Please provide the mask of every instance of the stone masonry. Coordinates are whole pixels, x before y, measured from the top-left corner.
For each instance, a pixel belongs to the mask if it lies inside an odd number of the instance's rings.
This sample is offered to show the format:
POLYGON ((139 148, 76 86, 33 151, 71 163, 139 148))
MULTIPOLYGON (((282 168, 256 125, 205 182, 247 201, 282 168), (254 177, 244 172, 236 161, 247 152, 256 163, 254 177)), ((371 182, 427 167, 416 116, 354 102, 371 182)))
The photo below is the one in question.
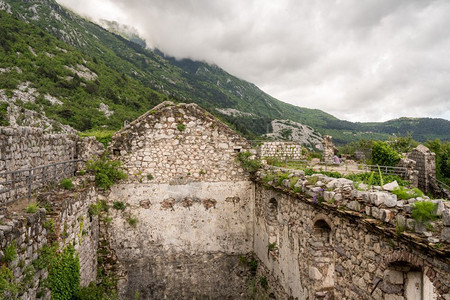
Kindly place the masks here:
POLYGON ((121 202, 126 204, 125 210, 111 210, 110 245, 128 275, 119 285, 122 298, 131 299, 137 291, 142 299, 246 298, 248 273, 239 261, 239 256, 252 252, 253 238, 253 185, 246 172, 236 160, 237 153, 248 148, 248 143, 222 123, 195 104, 175 104, 165 101, 114 135, 110 150, 114 158, 122 161, 129 176, 127 181, 114 186, 107 198, 111 204, 121 202), (130 225, 130 220, 135 220, 134 225, 130 225))
POLYGON ((76 151, 76 143, 79 138, 75 135, 59 134, 46 134, 42 129, 30 127, 0 127, 0 172, 31 168, 39 166, 73 159, 76 151))
POLYGON ((435 153, 431 152, 428 148, 423 145, 419 145, 408 154, 408 158, 414 160, 416 163, 415 168, 418 172, 418 187, 426 193, 432 191, 430 190, 431 184, 431 180, 435 177, 436 171, 435 153))
POLYGON ((289 159, 298 160, 306 158, 303 152, 303 147, 297 143, 291 142, 265 142, 259 147, 258 152, 259 157, 272 157, 280 159, 289 159))
POLYGON ((114 135, 113 140, 109 148, 114 157, 124 162, 124 166, 133 181, 149 181, 147 176, 152 175, 151 183, 169 183, 173 184, 199 181, 210 182, 237 180, 247 180, 246 172, 234 161, 235 155, 243 149, 249 148, 248 142, 204 110, 194 104, 175 105, 170 102, 164 102, 131 123, 125 128, 114 135))
POLYGON ((333 156, 334 156, 337 149, 336 148, 332 142, 332 137, 328 135, 325 135, 323 138, 322 142, 323 150, 323 155, 322 160, 326 163, 333 163, 333 156))
POLYGON ((382 190, 366 191, 355 190, 353 183, 346 179, 334 179, 318 174, 306 177, 303 172, 290 170, 291 174, 281 182, 275 177, 265 177, 272 172, 280 176, 280 169, 262 172, 260 178, 271 178, 272 180, 256 186, 254 251, 264 266, 260 274, 268 278, 271 293, 278 299, 286 299, 292 297, 299 299, 397 299, 448 299, 450 295, 450 266, 448 258, 449 249, 445 246, 442 250, 438 250, 447 243, 446 234, 450 213, 450 204, 444 200, 433 200, 437 205, 437 214, 443 216, 443 220, 429 225, 435 227, 428 232, 422 232, 421 225, 411 218, 411 203, 424 199, 397 200, 396 196, 382 190), (419 293, 420 298, 411 298, 419 293), (268 248, 269 244, 276 245, 268 248))
MULTIPOLYGON (((45 208, 41 208, 35 213, 7 213, 0 216, 0 262, 5 252, 7 247, 15 245, 17 256, 8 266, 13 272, 15 282, 23 285, 23 290, 20 294, 20 299, 50 299, 50 292, 45 285, 45 279, 49 276, 46 266, 40 270, 35 263, 40 256, 40 252, 43 247, 57 241, 61 249, 68 244, 73 245, 79 257, 81 278, 81 285, 86 286, 91 282, 95 282, 97 274, 98 217, 89 215, 88 210, 90 205, 96 202, 96 191, 91 188, 72 193, 64 191, 53 191, 39 195, 38 203, 42 206, 51 207, 51 211, 47 212, 45 208)), ((0 295, 2 300, 4 295, 0 295)))

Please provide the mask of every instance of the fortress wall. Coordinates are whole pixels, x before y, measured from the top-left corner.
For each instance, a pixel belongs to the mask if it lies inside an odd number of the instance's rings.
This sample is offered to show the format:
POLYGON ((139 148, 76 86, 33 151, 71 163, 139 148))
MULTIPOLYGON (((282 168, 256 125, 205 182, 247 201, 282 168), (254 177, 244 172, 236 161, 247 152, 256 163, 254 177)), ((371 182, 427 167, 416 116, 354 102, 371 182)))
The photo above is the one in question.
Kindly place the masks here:
POLYGON ((249 182, 210 182, 202 183, 196 182, 183 185, 153 184, 121 184, 114 186, 109 197, 109 202, 122 201, 127 205, 125 210, 110 209, 112 220, 110 224, 110 245, 114 250, 118 259, 127 271, 128 279, 123 285, 123 298, 130 298, 137 290, 144 299, 180 298, 185 299, 197 297, 223 298, 227 297, 240 298, 246 291, 246 282, 248 275, 238 256, 253 252, 253 184, 249 182), (132 218, 138 221, 134 226, 128 222, 132 218))
POLYGON ((350 211, 345 208, 337 209, 328 205, 315 203, 304 194, 290 195, 285 191, 267 188, 257 183, 255 201, 255 221, 254 250, 260 262, 259 275, 267 278, 269 287, 266 297, 270 294, 278 299, 285 299, 292 297, 299 299, 331 299, 331 294, 336 299, 409 299, 407 295, 422 294, 424 299, 447 299, 450 295, 450 267, 447 252, 440 252, 416 236, 405 233, 397 236, 379 221, 355 212, 350 211))
POLYGON ((37 260, 43 257, 41 250, 54 242, 58 242, 60 250, 67 246, 72 244, 79 257, 81 278, 79 283, 85 287, 91 282, 96 280, 97 270, 98 220, 97 216, 90 217, 88 212, 89 206, 96 202, 96 192, 90 188, 79 191, 75 194, 65 191, 54 191, 41 194, 38 199, 41 206, 47 206, 49 211, 41 207, 36 213, 7 213, 0 216, 0 260, 5 254, 7 247, 15 246, 17 255, 15 259, 5 265, 12 271, 14 277, 12 281, 14 285, 21 286, 19 293, 22 299, 50 298, 50 292, 45 286, 45 280, 48 276, 47 264, 37 264, 37 260))
POLYGON ((61 134, 46 134, 42 129, 30 127, 0 127, 0 172, 31 168, 43 165, 70 160, 74 159, 76 152, 76 144, 79 138, 75 135, 61 134))
POLYGON ((136 292, 144 299, 154 299, 231 298, 235 299, 246 298, 247 292, 248 267, 241 264, 239 257, 253 251, 253 221, 254 193, 253 184, 236 159, 238 152, 248 147, 247 142, 222 123, 194 104, 175 105, 166 101, 139 118, 114 136, 109 149, 114 158, 122 161, 129 176, 127 182, 114 186, 107 198, 110 204, 121 202, 126 204, 126 210, 112 210, 113 217, 110 226, 110 243, 126 273, 126 279, 120 283, 121 297, 128 299, 133 298, 136 292))

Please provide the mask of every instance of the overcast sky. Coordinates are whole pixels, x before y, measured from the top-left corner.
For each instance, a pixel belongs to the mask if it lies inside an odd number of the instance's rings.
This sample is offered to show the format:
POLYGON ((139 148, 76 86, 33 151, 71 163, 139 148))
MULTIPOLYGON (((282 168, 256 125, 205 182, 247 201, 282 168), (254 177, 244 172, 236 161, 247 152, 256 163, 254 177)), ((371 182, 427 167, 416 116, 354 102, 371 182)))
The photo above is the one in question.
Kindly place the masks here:
POLYGON ((323 0, 319 1, 301 0, 56 0, 62 4, 94 20, 102 18, 112 20, 135 27, 151 48, 157 47, 167 54, 180 58, 190 58, 216 64, 232 74, 255 84, 266 92, 282 101, 305 107, 321 109, 339 118, 354 121, 383 121, 404 116, 413 117, 440 117, 450 120, 450 1, 414 0, 323 0))

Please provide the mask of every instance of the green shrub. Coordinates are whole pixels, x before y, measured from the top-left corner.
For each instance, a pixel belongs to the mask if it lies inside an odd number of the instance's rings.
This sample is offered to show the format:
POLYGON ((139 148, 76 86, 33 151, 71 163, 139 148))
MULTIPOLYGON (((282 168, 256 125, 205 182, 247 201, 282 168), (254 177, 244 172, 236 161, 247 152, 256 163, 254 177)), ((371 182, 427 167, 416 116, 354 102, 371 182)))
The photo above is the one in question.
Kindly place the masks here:
POLYGON ((117 210, 125 210, 126 208, 126 204, 124 202, 120 201, 115 201, 113 204, 113 208, 117 210))
POLYGON ((38 211, 39 207, 37 203, 31 203, 27 206, 26 211, 28 213, 36 213, 38 211))
POLYGON ((13 261, 16 259, 17 255, 17 250, 14 242, 8 245, 7 245, 4 251, 4 254, 1 261, 4 263, 8 263, 13 261))
POLYGON ((78 292, 80 280, 80 268, 79 259, 72 245, 68 245, 61 253, 55 252, 54 256, 51 260, 48 269, 48 284, 51 291, 52 299, 62 300, 68 299, 72 299, 78 292))
POLYGON ((102 156, 101 158, 95 161, 88 161, 86 168, 89 170, 94 172, 95 176, 95 180, 96 186, 105 190, 109 189, 113 184, 119 180, 127 178, 127 175, 120 169, 121 163, 120 161, 115 161, 109 160, 106 156, 102 156))
POLYGON ((373 143, 372 148, 372 162, 374 165, 389 166, 396 166, 400 159, 400 155, 390 146, 385 142, 379 141, 373 143))
POLYGON ((74 188, 74 185, 71 179, 65 179, 61 180, 60 184, 63 189, 70 190, 74 188))
POLYGON ((16 299, 17 294, 19 293, 20 285, 21 284, 16 283, 15 280, 13 272, 6 265, 2 265, 0 268, 0 299, 16 299))
POLYGON ((55 228, 54 227, 54 223, 53 219, 49 219, 45 221, 44 220, 43 227, 51 232, 54 232, 55 228))
POLYGON ((0 103, 0 126, 9 126, 9 118, 7 114, 7 109, 9 105, 8 103, 2 102, 4 103, 0 103))
POLYGON ((148 174, 147 177, 148 180, 153 180, 154 178, 152 174, 148 174))
POLYGON ((429 201, 419 201, 412 204, 412 217, 417 221, 422 223, 423 222, 427 222, 436 218, 435 212, 436 206, 433 202, 429 201))
POLYGON ((277 181, 278 185, 282 185, 283 181, 283 180, 288 179, 289 175, 288 173, 282 173, 284 174, 280 174, 277 181))
POLYGON ((105 290, 103 286, 98 286, 93 282, 92 282, 86 287, 80 287, 75 297, 74 296, 74 300, 99 300, 108 299, 108 298, 105 294, 105 290))
POLYGON ((247 169, 250 173, 254 173, 255 172, 261 168, 261 162, 257 159, 250 159, 251 155, 252 157, 254 155, 248 151, 244 152, 239 152, 237 156, 237 160, 240 161, 241 164, 243 168, 247 169))
POLYGON ((115 131, 113 130, 91 130, 89 131, 83 132, 79 134, 81 137, 94 136, 100 143, 104 144, 105 148, 109 146, 108 145, 112 140, 112 136, 114 135, 115 131))

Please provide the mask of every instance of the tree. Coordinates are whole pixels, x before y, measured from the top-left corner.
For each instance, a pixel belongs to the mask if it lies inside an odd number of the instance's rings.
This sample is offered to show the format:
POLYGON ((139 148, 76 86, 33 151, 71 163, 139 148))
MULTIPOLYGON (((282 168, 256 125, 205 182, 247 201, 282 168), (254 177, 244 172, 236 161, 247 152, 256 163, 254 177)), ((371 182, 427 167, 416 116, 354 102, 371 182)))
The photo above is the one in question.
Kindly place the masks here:
POLYGON ((372 150, 372 163, 377 165, 388 166, 396 166, 400 159, 400 156, 398 152, 393 149, 390 145, 385 142, 379 141, 377 141, 373 143, 372 150))

